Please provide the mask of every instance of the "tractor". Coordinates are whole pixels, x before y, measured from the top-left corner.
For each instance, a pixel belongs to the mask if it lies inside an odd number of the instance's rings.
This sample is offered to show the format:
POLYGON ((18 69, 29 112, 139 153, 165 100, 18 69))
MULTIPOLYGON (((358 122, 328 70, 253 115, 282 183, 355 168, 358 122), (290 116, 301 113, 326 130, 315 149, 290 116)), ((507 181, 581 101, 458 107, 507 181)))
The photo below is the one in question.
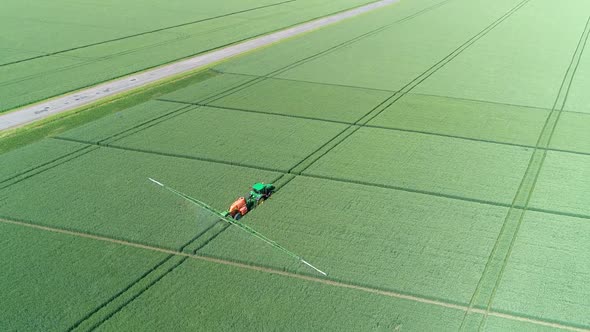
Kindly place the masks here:
POLYGON ((247 195, 243 197, 239 197, 237 200, 233 202, 228 210, 224 212, 224 216, 234 218, 232 219, 239 220, 250 211, 256 207, 261 204, 273 194, 275 190, 275 186, 271 184, 255 183, 252 187, 250 191, 247 195))

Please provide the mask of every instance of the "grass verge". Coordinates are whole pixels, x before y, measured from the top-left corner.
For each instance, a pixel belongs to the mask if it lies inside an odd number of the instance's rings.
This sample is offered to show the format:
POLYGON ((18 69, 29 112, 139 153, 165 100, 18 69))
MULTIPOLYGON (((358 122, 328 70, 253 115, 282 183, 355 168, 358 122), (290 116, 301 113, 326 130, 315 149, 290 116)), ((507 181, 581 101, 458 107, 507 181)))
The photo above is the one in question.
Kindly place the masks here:
POLYGON ((57 135, 71 129, 101 118, 110 114, 119 112, 131 107, 176 90, 210 78, 219 74, 209 70, 199 70, 199 71, 174 77, 143 88, 108 98, 73 110, 58 114, 22 127, 6 130, 0 134, 0 155, 7 152, 45 138, 57 135))

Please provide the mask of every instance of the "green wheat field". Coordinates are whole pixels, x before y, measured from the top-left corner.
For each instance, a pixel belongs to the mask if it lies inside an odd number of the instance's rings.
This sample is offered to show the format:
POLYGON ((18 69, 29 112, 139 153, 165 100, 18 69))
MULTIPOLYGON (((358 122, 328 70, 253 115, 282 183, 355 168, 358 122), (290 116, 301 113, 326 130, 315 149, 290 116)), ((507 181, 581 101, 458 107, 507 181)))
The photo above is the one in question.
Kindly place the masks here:
MULTIPOLYGON (((231 59, 180 79, 3 135, 0 144, 0 330, 5 331, 511 331, 590 331, 590 55, 588 48, 590 0, 402 0, 396 3, 231 59), (268 245, 149 182, 149 176, 223 211, 255 182, 274 183, 279 189, 268 201, 245 216, 243 222, 327 272, 325 278, 268 245)), ((5 0, 0 8, 0 48, 0 108, 1 112, 365 4, 366 0, 121 1, 36 1, 32 9, 17 0, 5 0)))

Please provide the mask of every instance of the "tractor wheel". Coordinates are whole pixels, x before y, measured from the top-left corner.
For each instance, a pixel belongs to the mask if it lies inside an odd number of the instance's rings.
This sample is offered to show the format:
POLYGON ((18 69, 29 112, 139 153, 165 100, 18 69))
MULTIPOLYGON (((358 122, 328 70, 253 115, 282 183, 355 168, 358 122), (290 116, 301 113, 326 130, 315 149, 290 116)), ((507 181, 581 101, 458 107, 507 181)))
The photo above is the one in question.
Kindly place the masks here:
POLYGON ((236 220, 240 220, 242 216, 240 212, 238 212, 234 215, 234 219, 236 220))

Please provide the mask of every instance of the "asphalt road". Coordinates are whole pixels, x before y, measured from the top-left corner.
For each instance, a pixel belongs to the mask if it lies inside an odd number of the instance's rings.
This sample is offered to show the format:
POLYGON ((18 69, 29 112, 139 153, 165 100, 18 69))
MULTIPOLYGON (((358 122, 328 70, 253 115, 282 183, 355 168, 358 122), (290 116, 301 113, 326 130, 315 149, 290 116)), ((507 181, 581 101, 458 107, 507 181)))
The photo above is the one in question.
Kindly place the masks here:
POLYGON ((68 94, 0 115, 0 131, 25 125, 59 113, 64 112, 99 101, 100 99, 137 89, 160 80, 204 67, 216 62, 274 43, 278 41, 311 31, 388 5, 400 0, 381 0, 366 5, 315 20, 267 35, 191 58, 111 81, 73 93, 68 94))

